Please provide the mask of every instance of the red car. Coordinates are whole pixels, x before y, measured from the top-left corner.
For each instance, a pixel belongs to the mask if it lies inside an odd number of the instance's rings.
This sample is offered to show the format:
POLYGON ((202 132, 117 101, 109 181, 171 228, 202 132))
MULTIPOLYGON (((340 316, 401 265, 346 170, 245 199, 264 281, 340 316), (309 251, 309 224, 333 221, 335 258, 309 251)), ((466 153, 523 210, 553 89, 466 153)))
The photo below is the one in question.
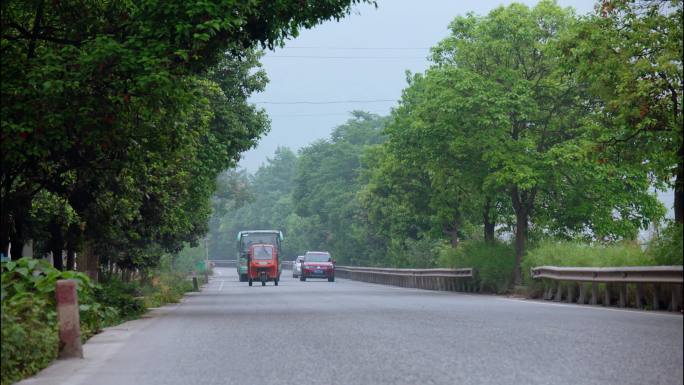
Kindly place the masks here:
POLYGON ((300 281, 306 281, 307 278, 317 278, 328 279, 329 282, 334 282, 335 278, 335 262, 332 258, 329 252, 321 251, 307 251, 301 264, 301 268, 300 281))

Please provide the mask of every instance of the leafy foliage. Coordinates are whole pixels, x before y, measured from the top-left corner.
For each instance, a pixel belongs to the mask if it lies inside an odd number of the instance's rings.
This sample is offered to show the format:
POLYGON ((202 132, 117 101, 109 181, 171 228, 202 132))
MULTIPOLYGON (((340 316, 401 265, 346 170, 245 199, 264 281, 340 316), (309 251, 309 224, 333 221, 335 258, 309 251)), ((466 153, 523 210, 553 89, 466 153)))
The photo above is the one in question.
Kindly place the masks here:
POLYGON ((684 264, 684 233, 682 225, 675 223, 670 223, 657 238, 650 243, 647 251, 653 258, 658 265, 670 265, 675 266, 684 264))
POLYGON ((354 195, 360 188, 358 180, 362 156, 365 150, 383 141, 382 129, 385 119, 368 113, 355 111, 349 121, 334 130, 329 140, 320 140, 302 149, 298 156, 286 148, 278 148, 273 156, 251 177, 242 172, 227 172, 218 177, 220 188, 214 198, 215 213, 211 221, 209 254, 215 258, 232 258, 236 250, 235 235, 238 231, 248 229, 281 229, 284 233, 283 251, 286 257, 293 259, 307 250, 323 249, 331 251, 338 261, 348 261, 365 254, 364 241, 358 237, 363 233, 363 224, 357 220, 362 213, 354 195), (232 213, 226 208, 234 208, 232 213))
POLYGON ((152 0, 140 3, 12 1, 2 3, 2 135, 0 245, 6 255, 10 238, 15 248, 31 237, 49 232, 49 249, 56 255, 89 249, 83 257, 102 256, 107 268, 113 263, 127 268, 156 266, 163 251, 177 251, 186 242, 194 242, 207 231, 206 223, 210 210, 208 203, 218 172, 236 164, 240 153, 252 147, 269 126, 265 115, 247 102, 249 95, 262 89, 267 78, 259 69, 257 48, 279 46, 285 39, 330 18, 338 19, 348 13, 357 0, 342 0, 302 5, 296 1, 262 2, 188 1, 172 4, 152 0), (35 210, 33 200, 41 192, 60 204, 45 217, 35 210), (68 226, 59 215, 68 210, 77 214, 77 223, 68 226))
POLYGON ((1 309, 2 319, 1 335, 2 336, 0 370, 2 374, 0 381, 1 385, 8 385, 33 374, 44 368, 57 357, 58 349, 58 336, 54 312, 47 312, 43 310, 49 305, 44 298, 29 296, 20 296, 3 300, 1 309))
POLYGON ((516 256, 514 272, 515 282, 520 280, 520 262, 526 250, 530 232, 574 238, 599 239, 605 241, 636 237, 638 231, 664 216, 664 209, 650 190, 652 181, 644 168, 632 163, 597 161, 594 152, 596 146, 592 121, 584 118, 593 111, 585 85, 562 65, 561 41, 579 22, 571 10, 562 8, 552 2, 543 1, 532 8, 519 4, 497 8, 485 16, 458 16, 450 25, 452 34, 433 49, 433 66, 424 73, 411 76, 399 107, 394 110, 386 130, 388 140, 384 148, 373 153, 363 201, 371 216, 371 226, 381 228, 394 243, 402 243, 404 238, 419 239, 427 234, 434 239, 448 235, 453 248, 470 235, 466 229, 482 225, 485 239, 492 240, 496 224, 514 231, 516 256))
POLYGON ((56 317, 55 290, 57 280, 73 279, 78 281, 77 289, 79 304, 82 338, 85 340, 102 328, 116 321, 119 312, 115 309, 96 302, 96 293, 102 288, 92 282, 85 274, 76 272, 63 272, 55 269, 44 261, 32 259, 21 259, 2 263, 2 317, 3 357, 2 384, 10 383, 40 370, 56 357, 58 344, 56 317))

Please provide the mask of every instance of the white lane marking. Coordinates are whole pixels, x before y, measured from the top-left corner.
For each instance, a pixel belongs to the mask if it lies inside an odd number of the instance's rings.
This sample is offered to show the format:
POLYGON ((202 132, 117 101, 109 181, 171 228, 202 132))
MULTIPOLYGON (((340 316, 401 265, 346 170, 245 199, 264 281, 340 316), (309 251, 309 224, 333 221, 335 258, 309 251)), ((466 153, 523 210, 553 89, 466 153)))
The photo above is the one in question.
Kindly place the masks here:
POLYGON ((219 287, 218 291, 221 291, 224 284, 224 281, 222 280, 219 287))
POLYGON ((653 315, 669 317, 682 317, 681 313, 674 312, 670 313, 660 312, 653 312, 635 309, 628 309, 612 308, 589 305, 584 305, 542 302, 539 301, 500 297, 492 296, 497 299, 516 302, 544 306, 553 306, 582 309, 591 310, 597 310, 619 312, 632 314, 636 314, 652 316, 653 315))

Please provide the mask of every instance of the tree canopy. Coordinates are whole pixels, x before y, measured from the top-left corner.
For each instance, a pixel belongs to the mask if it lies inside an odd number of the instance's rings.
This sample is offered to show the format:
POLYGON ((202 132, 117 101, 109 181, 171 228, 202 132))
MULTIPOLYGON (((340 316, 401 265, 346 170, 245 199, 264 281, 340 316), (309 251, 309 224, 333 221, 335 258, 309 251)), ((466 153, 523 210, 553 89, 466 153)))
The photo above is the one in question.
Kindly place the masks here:
POLYGON ((287 38, 326 19, 338 19, 348 13, 356 0, 305 3, 294 1, 236 3, 231 1, 137 2, 52 2, 39 0, 3 2, 1 19, 2 47, 2 144, 0 236, 4 255, 11 240, 16 257, 24 241, 37 231, 31 218, 37 194, 73 209, 78 220, 54 219, 48 248, 61 255, 61 249, 82 249, 85 244, 104 256, 133 260, 136 254, 178 249, 184 241, 193 242, 204 233, 210 208, 208 203, 218 172, 236 165, 240 153, 250 148, 268 128, 267 116, 246 101, 248 96, 263 89, 266 78, 258 69, 258 48, 279 46, 287 38))

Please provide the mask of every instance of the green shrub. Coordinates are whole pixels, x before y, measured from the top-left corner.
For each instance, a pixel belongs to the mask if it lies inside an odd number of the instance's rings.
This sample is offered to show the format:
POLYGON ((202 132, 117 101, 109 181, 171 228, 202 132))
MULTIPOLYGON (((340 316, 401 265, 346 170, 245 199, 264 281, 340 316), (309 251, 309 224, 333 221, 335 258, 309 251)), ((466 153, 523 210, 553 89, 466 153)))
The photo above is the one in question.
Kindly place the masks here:
POLYGON ((448 247, 442 248, 440 254, 440 265, 456 268, 475 268, 475 273, 474 280, 480 291, 484 292, 501 293, 507 292, 510 288, 512 283, 515 255, 513 248, 507 244, 499 242, 489 243, 481 241, 470 240, 461 242, 459 246, 455 249, 448 247))
POLYGON ((81 335, 84 340, 96 333, 105 325, 115 323, 118 318, 116 310, 96 302, 95 294, 99 287, 90 280, 85 274, 72 271, 58 271, 46 261, 34 259, 20 259, 2 263, 1 290, 1 298, 3 313, 2 333, 3 337, 3 362, 2 379, 3 383, 16 380, 15 375, 29 375, 41 369, 54 358, 57 347, 55 288, 57 280, 72 279, 77 281, 81 335))
POLYGON ((56 317, 56 311, 45 310, 49 307, 45 300, 29 295, 18 295, 2 302, 2 340, 1 381, 2 385, 9 384, 36 373, 48 365, 57 356, 58 340, 56 317))
POLYGON ((94 283, 83 273, 71 271, 60 271, 53 268, 47 261, 34 259, 20 259, 2 263, 1 291, 2 307, 2 356, 1 385, 9 384, 35 373, 45 367, 57 356, 58 340, 56 317, 55 290, 57 280, 66 279, 73 279, 77 281, 81 335, 84 341, 105 327, 135 318, 144 312, 147 306, 159 306, 171 302, 178 302, 183 295, 192 289, 192 284, 184 273, 160 272, 151 281, 151 285, 143 286, 135 282, 123 282, 117 279, 111 279, 101 285, 94 283))
POLYGON ((179 301, 185 293, 193 290, 192 282, 188 280, 184 274, 168 272, 162 272, 153 280, 154 284, 151 286, 142 287, 142 291, 145 297, 145 307, 158 307, 168 303, 175 303, 179 301))
POLYGON ((2 385, 10 384, 41 370, 57 357, 58 349, 58 338, 56 318, 56 311, 49 310, 49 304, 42 298, 30 295, 15 295, 3 302, 1 312, 2 324, 1 339, 2 337, 0 368, 2 385))
POLYGON ((441 246, 441 242, 430 238, 423 238, 416 240, 408 238, 402 241, 392 240, 389 247, 389 261, 390 266, 398 268, 426 268, 435 267, 437 262, 436 254, 436 250, 441 246))
POLYGON ((124 282, 116 278, 113 278, 101 284, 101 288, 96 291, 96 298, 97 302, 105 306, 113 308, 118 311, 118 318, 117 322, 121 322, 135 318, 145 312, 145 306, 142 298, 142 292, 140 286, 134 282, 124 282))
POLYGON ((684 250, 683 239, 684 227, 680 224, 671 223, 664 229, 659 238, 653 240, 649 246, 647 251, 653 258, 658 265, 680 265, 684 264, 684 250))

